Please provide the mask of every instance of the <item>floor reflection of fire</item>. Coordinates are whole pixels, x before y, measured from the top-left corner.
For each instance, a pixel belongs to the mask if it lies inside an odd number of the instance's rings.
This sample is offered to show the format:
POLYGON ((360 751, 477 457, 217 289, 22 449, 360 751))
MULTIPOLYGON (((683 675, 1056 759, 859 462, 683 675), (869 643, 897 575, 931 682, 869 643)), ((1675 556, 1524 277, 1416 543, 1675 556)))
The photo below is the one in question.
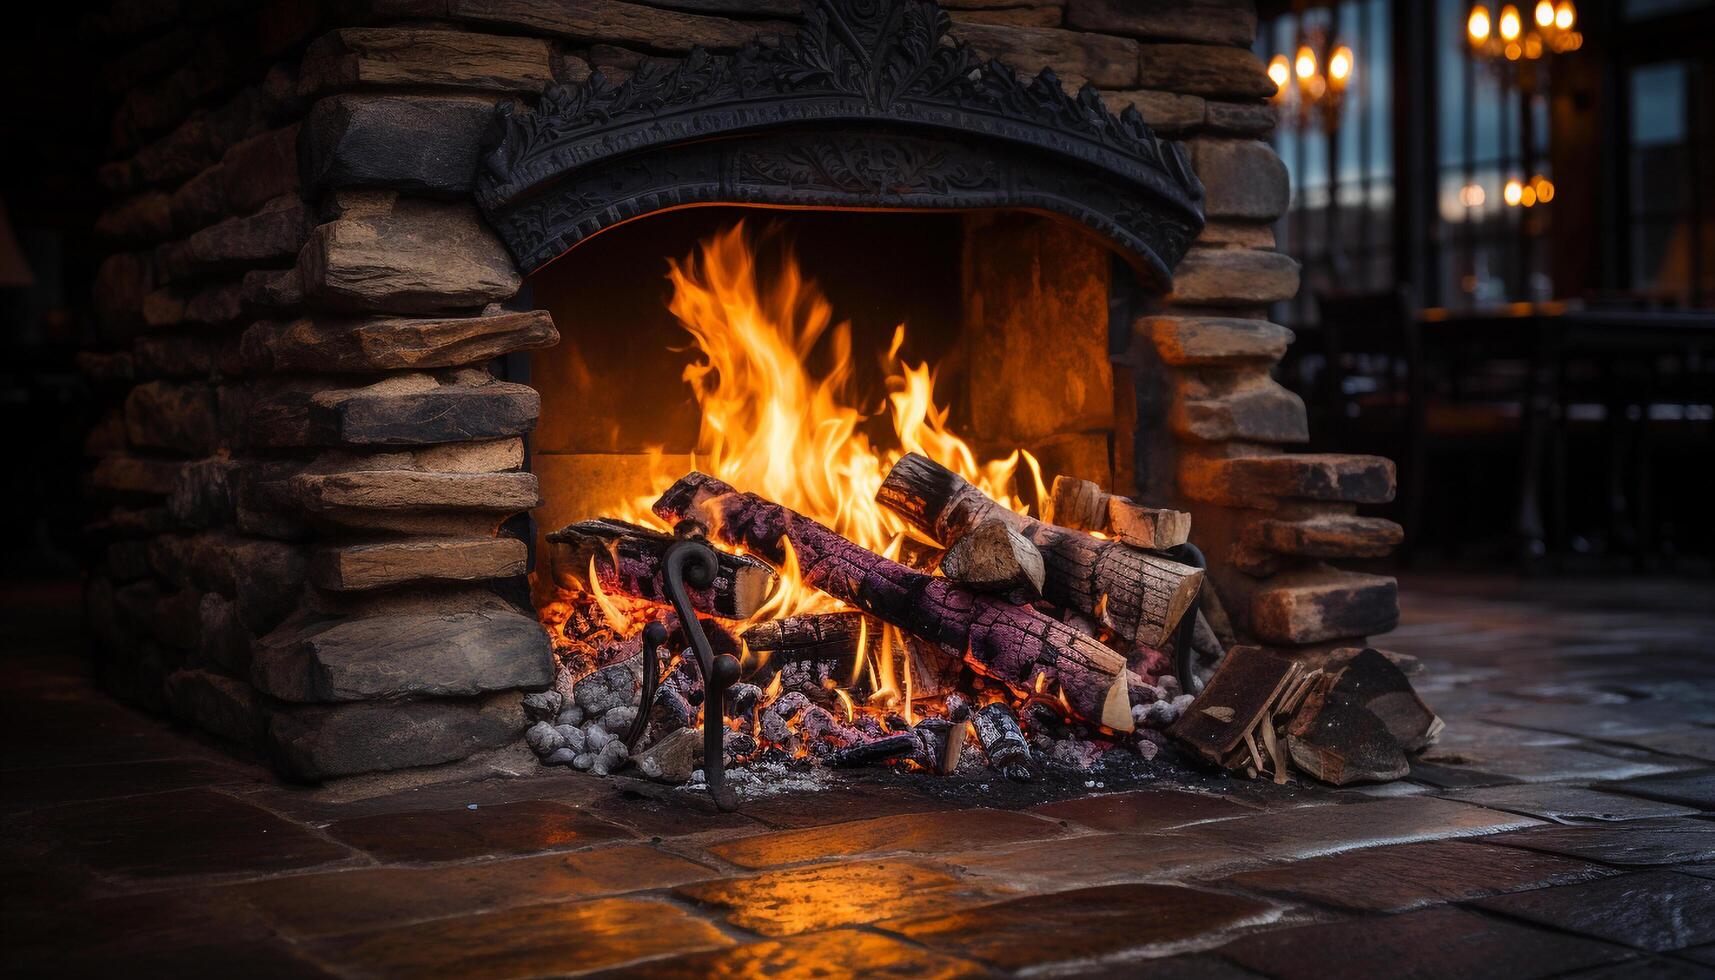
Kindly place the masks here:
MULTIPOLYGON (((858 391, 848 327, 790 258, 772 276, 761 271, 742 222, 704 241, 696 254, 671 265, 672 309, 700 356, 684 373, 702 412, 695 474, 660 472, 657 495, 612 501, 603 520, 583 521, 549 535, 553 600, 541 606, 561 658, 557 691, 531 697, 531 744, 547 761, 607 773, 632 762, 650 777, 688 779, 700 741, 685 732, 701 725, 702 684, 692 656, 671 657, 634 758, 623 741, 636 716, 642 626, 660 620, 681 652, 686 642, 667 601, 660 558, 674 530, 696 529, 725 551, 716 582, 692 595, 716 650, 740 657, 743 681, 728 693, 726 755, 734 762, 814 759, 833 766, 890 765, 945 773, 984 761, 1019 779, 1044 757, 1084 768, 1112 749, 1152 758, 1188 697, 1167 673, 1165 652, 1195 599, 1202 573, 1107 535, 1108 522, 1075 531, 1027 516, 1054 505, 1035 459, 1023 451, 983 460, 948 425, 948 409, 936 403, 932 367, 903 360, 904 324, 885 355, 886 393, 858 391), (825 373, 808 367, 816 350, 831 352, 825 373)), ((1162 531, 1159 548, 1184 542, 1184 519, 1113 500, 1162 531)), ((1062 510, 1105 494, 1079 481, 1061 481, 1062 510)))

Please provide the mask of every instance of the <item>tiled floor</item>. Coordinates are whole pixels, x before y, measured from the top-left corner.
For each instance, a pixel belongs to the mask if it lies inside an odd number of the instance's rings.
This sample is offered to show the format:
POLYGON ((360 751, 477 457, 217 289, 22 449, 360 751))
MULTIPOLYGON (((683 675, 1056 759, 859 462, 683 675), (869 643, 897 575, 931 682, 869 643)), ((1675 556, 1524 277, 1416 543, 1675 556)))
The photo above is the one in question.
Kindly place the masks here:
POLYGON ((1715 614, 1706 583, 1407 578, 1404 625, 1383 644, 1424 660, 1421 690, 1447 721, 1447 735, 1406 782, 1349 792, 1163 775, 1152 788, 1023 808, 953 808, 945 799, 886 781, 760 802, 737 815, 718 815, 696 794, 626 792, 623 783, 535 768, 524 754, 437 776, 361 781, 315 790, 288 787, 201 741, 107 700, 83 679, 68 591, 6 603, 0 853, 5 972, 10 975, 335 976, 982 976, 1024 971, 1073 976, 1207 977, 1698 976, 1715 974, 1715 614))

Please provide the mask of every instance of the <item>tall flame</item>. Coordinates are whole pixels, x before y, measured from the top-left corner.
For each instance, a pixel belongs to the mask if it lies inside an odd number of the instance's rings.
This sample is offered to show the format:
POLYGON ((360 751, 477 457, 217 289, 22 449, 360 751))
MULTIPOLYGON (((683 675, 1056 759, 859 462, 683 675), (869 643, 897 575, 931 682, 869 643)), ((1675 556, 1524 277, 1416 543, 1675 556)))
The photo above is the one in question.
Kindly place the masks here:
MULTIPOLYGON (((877 446, 862 429, 867 419, 857 387, 849 322, 836 322, 831 305, 790 254, 765 277, 742 221, 702 242, 694 255, 669 263, 670 309, 689 333, 699 358, 684 371, 702 412, 695 466, 745 491, 754 492, 823 523, 865 548, 891 557, 899 555, 910 528, 874 500, 884 476, 904 453, 916 452, 938 461, 1012 509, 1023 512, 1027 504, 1012 490, 1022 462, 1040 500, 1048 498, 1035 459, 1020 450, 998 460, 979 460, 973 448, 948 427, 948 409, 934 402, 935 371, 926 363, 910 364, 900 357, 906 329, 899 324, 884 358, 887 410, 897 445, 877 446), (809 366, 813 360, 832 365, 822 374, 809 366)), ((755 618, 766 619, 845 608, 840 603, 804 584, 795 554, 789 548, 779 590, 755 618)), ((898 683, 890 675, 893 649, 904 650, 897 636, 886 634, 869 662, 881 692, 909 691, 909 677, 898 683)), ((654 495, 610 507, 609 514, 644 523, 655 523, 648 510, 654 495)), ((683 473, 658 473, 660 490, 683 473)))

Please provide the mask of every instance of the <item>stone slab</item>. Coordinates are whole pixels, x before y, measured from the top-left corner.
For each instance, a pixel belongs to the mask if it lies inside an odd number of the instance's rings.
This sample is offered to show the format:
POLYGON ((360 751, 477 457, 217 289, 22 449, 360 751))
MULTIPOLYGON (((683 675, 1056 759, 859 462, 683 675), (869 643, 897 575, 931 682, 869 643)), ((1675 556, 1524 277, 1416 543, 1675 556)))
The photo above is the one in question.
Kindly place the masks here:
POLYGON ((1715 824, 1690 817, 1632 821, 1608 826, 1569 827, 1542 827, 1495 835, 1486 839, 1484 843, 1565 855, 1620 866, 1670 865, 1715 860, 1715 824))
POLYGON ((334 821, 324 829, 329 836, 386 862, 429 863, 574 849, 630 837, 623 829, 589 816, 573 807, 553 801, 527 800, 494 805, 368 815, 334 821))
POLYGON ((1569 932, 1653 952, 1663 952, 1715 942, 1715 881, 1663 871, 1649 871, 1483 899, 1475 903, 1484 909, 1569 932))
POLYGON ((1492 834, 1538 824, 1534 819, 1445 800, 1416 797, 1408 797, 1345 805, 1291 810, 1184 828, 1177 832, 1189 837, 1234 846, 1263 857, 1297 860, 1367 847, 1492 834))
POLYGON ((771 937, 870 923, 885 918, 946 911, 990 901, 1000 892, 990 883, 987 888, 966 882, 930 865, 898 861, 863 861, 773 871, 751 877, 718 879, 681 886, 674 891, 684 898, 719 910, 730 925, 771 937))
POLYGON ((1056 823, 1023 814, 983 809, 905 814, 753 836, 711 847, 709 852, 740 867, 763 868, 861 854, 932 853, 955 846, 974 837, 994 843, 1060 837, 1064 832, 1056 823))
POLYGON ((1694 815, 1699 811, 1690 807, 1579 787, 1555 784, 1537 784, 1471 789, 1449 794, 1452 798, 1492 808, 1510 811, 1562 823, 1606 822, 1650 818, 1694 815))

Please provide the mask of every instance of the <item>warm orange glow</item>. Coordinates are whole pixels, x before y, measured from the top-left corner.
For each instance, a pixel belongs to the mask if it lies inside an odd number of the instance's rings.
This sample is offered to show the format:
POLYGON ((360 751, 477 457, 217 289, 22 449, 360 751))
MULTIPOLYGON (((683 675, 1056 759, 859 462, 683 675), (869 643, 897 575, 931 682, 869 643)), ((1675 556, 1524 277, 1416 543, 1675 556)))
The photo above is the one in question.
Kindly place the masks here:
POLYGON ((1301 46, 1298 50, 1294 64, 1294 69, 1298 79, 1307 80, 1316 74, 1317 66, 1317 60, 1313 51, 1307 46, 1301 46))
POLYGON ((1461 187, 1459 194, 1461 204, 1467 207, 1478 207, 1485 203, 1486 195, 1483 188, 1479 184, 1471 183, 1461 187))
POLYGON ((1487 41, 1491 33, 1492 28, 1489 10, 1483 6, 1476 6, 1471 10, 1467 24, 1468 35, 1472 42, 1480 44, 1487 41))
POLYGON ((1518 40, 1522 29, 1522 23, 1518 9, 1514 5, 1509 4, 1501 8, 1497 26, 1501 39, 1511 42, 1518 40))
MULTIPOLYGON (((689 332, 698 360, 684 372, 700 407, 702 420, 694 465, 744 491, 755 492, 827 525, 866 549, 897 558, 908 532, 903 522, 876 502, 875 493, 892 465, 907 452, 918 452, 950 468, 1003 504, 1022 512, 1026 503, 1014 492, 1015 478, 1032 486, 1038 500, 1048 499, 1036 460, 1018 450, 1003 459, 983 460, 948 425, 948 409, 935 401, 933 368, 901 358, 906 329, 897 327, 885 357, 886 413, 893 434, 888 446, 874 443, 862 428, 871 415, 858 406, 876 403, 857 387, 849 323, 836 322, 831 305, 789 255, 777 270, 760 270, 751 238, 742 222, 701 243, 695 255, 670 263, 671 311, 689 332), (824 374, 811 363, 828 363, 824 374)), ((911 679, 899 677, 908 661, 900 632, 888 626, 872 649, 868 635, 860 635, 860 655, 853 681, 867 669, 873 680, 871 702, 886 704, 908 695, 911 679)), ((756 621, 846 608, 804 583, 796 554, 788 542, 777 591, 754 617, 756 621)), ((661 526, 649 509, 656 496, 684 472, 668 470, 663 459, 653 494, 636 499, 611 501, 600 513, 651 526, 661 526)), ((624 614, 597 590, 596 598, 611 621, 624 614)))
POLYGON ((1534 19, 1538 26, 1545 28, 1553 24, 1555 17, 1555 7, 1552 0, 1539 0, 1534 9, 1534 19))
POLYGON ((1277 87, 1277 96, 1284 92, 1285 88, 1291 77, 1291 71, 1285 54, 1277 54, 1272 58, 1267 70, 1270 78, 1277 87))
POLYGON ((1518 179, 1509 179, 1504 186, 1503 193, 1503 199, 1508 206, 1518 206, 1522 199, 1524 187, 1518 179))
POLYGON ((1528 208, 1533 207, 1537 202, 1537 198, 1536 191, 1528 185, 1521 188, 1520 193, 1520 203, 1523 207, 1528 208))
POLYGON ((1347 81, 1351 74, 1353 66, 1353 53, 1349 47, 1341 44, 1331 55, 1328 64, 1328 70, 1329 76, 1337 87, 1342 85, 1347 81))
POLYGON ((1542 203, 1547 203, 1553 200, 1555 187, 1551 180, 1539 176, 1534 179, 1532 184, 1537 200, 1542 203))
POLYGON ((1554 24, 1558 30, 1565 31, 1572 29, 1576 19, 1576 15, 1574 7, 1570 0, 1563 0, 1555 7, 1554 24))

